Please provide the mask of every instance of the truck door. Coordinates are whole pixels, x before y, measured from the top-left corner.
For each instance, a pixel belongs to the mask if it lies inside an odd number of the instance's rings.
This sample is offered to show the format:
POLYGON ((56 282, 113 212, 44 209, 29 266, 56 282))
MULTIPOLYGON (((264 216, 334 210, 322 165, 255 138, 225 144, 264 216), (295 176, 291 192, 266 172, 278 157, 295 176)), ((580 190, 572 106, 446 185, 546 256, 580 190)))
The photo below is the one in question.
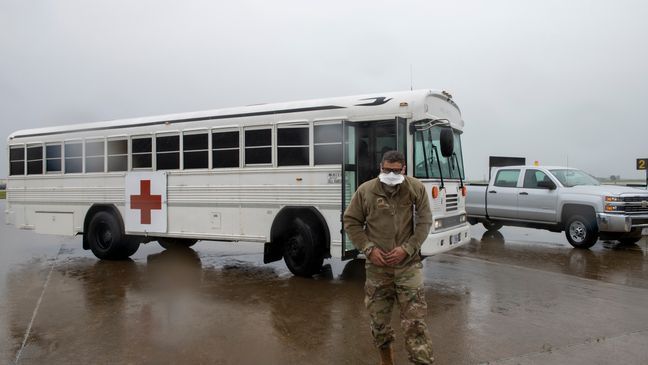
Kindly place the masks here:
POLYGON ((545 187, 538 186, 538 183, 551 180, 548 174, 538 169, 526 169, 522 184, 522 188, 519 189, 518 200, 518 207, 519 217, 528 220, 547 222, 557 222, 557 201, 558 195, 556 189, 551 190, 545 187))
POLYGON ((497 218, 518 219, 518 182, 520 175, 520 169, 499 169, 493 182, 488 186, 486 199, 487 209, 487 213, 490 218, 497 218))

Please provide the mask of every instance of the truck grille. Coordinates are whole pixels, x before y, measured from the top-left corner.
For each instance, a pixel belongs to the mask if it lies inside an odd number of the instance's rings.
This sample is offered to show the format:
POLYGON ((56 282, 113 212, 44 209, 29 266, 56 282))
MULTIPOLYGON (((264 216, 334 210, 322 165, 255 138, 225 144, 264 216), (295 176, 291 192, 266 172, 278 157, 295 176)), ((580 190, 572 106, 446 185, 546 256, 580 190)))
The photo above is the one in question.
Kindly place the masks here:
POLYGON ((640 203, 643 201, 648 201, 648 196, 632 196, 630 197, 624 197, 622 198, 624 202, 633 202, 640 203))
POLYGON ((456 211, 458 208, 458 194, 447 194, 446 197, 446 211, 456 211))
POLYGON ((628 213, 648 213, 648 207, 643 207, 640 205, 627 205, 629 206, 625 206, 625 212, 628 213))
POLYGON ((648 213, 648 196, 627 196, 622 198, 624 203, 623 210, 627 213, 648 213))

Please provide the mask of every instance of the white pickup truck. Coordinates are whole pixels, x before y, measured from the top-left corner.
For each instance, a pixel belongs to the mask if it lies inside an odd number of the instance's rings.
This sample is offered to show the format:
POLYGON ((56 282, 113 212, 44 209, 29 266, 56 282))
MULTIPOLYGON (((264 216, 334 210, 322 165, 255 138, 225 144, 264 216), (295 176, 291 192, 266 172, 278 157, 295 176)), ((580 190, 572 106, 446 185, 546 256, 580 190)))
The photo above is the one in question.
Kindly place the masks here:
POLYGON ((628 244, 641 240, 643 227, 648 227, 648 191, 636 188, 612 185, 601 185, 599 181, 581 170, 565 167, 509 166, 495 169, 488 185, 471 184, 467 186, 466 210, 469 222, 474 225, 480 222, 489 230, 496 230, 505 225, 510 225, 544 229, 556 232, 565 231, 566 237, 571 245, 578 248, 591 248, 599 238, 606 240, 616 240, 628 244))

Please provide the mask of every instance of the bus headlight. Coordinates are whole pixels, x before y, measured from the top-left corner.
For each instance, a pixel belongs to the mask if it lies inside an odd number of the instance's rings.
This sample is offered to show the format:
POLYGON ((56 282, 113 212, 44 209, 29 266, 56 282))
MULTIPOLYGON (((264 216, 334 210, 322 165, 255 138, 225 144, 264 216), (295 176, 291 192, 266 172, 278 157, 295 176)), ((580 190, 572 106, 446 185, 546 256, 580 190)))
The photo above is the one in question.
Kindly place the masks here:
POLYGON ((466 222, 466 216, 467 215, 464 214, 460 215, 459 219, 460 223, 462 223, 466 222))
POLYGON ((434 224, 434 228, 437 229, 442 228, 443 225, 441 220, 435 220, 434 224))

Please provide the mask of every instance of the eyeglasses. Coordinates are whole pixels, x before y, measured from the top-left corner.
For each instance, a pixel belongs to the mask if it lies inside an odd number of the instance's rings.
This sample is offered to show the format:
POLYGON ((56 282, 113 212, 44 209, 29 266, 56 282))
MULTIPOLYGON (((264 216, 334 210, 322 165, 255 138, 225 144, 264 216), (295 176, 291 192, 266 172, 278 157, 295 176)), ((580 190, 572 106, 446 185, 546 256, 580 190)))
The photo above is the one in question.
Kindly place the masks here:
POLYGON ((401 174, 402 170, 402 166, 401 168, 395 169, 387 168, 383 168, 381 169, 383 173, 387 173, 386 174, 391 172, 397 175, 401 174))

